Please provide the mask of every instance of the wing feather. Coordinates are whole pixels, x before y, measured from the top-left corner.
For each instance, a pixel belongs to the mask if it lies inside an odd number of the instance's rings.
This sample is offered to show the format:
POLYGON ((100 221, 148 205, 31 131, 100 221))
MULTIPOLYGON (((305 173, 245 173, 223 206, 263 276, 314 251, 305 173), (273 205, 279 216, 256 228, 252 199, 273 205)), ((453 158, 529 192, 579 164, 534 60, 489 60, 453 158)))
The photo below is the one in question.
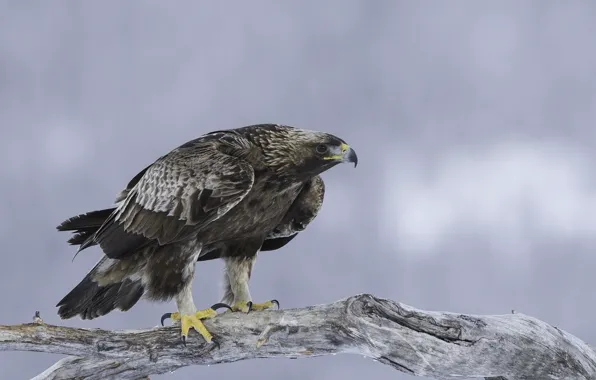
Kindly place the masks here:
POLYGON ((226 154, 217 149, 217 143, 209 139, 203 142, 199 140, 193 144, 186 144, 163 157, 147 168, 131 189, 113 213, 97 231, 93 240, 98 243, 106 255, 111 258, 122 258, 147 244, 156 241, 161 245, 176 241, 200 230, 229 211, 243 199, 252 187, 254 179, 254 171, 246 161, 226 154))
POLYGON ((292 204, 282 221, 275 229, 268 234, 264 244, 268 250, 272 250, 280 248, 293 239, 286 239, 286 238, 293 237, 299 232, 304 230, 308 225, 317 215, 323 203, 325 190, 324 183, 321 177, 317 175, 307 182, 292 204), (270 240, 281 239, 276 242, 270 240))
MULTIPOLYGON (((294 201, 280 224, 272 231, 267 236, 260 247, 259 251, 273 251, 281 248, 291 241, 312 222, 321 208, 324 197, 324 183, 320 176, 316 176, 306 183, 294 201)), ((206 261, 226 257, 241 255, 247 253, 248 241, 223 241, 210 246, 205 247, 196 261, 206 261), (237 251, 240 247, 240 253, 237 251)))

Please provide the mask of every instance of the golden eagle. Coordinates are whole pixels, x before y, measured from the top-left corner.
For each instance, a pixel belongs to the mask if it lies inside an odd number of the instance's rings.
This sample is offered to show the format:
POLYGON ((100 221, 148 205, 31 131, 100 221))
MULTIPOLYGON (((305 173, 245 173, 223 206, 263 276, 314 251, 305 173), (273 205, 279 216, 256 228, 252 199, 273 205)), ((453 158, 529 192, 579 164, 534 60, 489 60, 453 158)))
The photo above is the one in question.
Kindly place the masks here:
POLYGON ((59 315, 65 319, 78 315, 84 319, 93 319, 117 309, 128 311, 142 296, 157 301, 176 300, 178 312, 165 314, 161 321, 168 317, 180 322, 183 342, 192 326, 210 343, 212 337, 200 320, 217 315, 215 309, 224 306, 236 311, 265 310, 278 302, 274 300, 259 304, 252 303, 248 284, 258 251, 277 249, 286 244, 314 219, 323 201, 324 184, 319 174, 342 162, 358 163, 356 153, 341 139, 330 134, 274 124, 262 124, 212 132, 184 144, 158 159, 135 176, 116 199, 116 207, 75 216, 60 224, 56 229, 76 233, 68 242, 80 246, 77 252, 97 244, 105 254, 80 283, 57 304, 59 315), (221 303, 197 312, 191 292, 196 262, 223 257, 226 267, 224 279, 226 289, 221 303))

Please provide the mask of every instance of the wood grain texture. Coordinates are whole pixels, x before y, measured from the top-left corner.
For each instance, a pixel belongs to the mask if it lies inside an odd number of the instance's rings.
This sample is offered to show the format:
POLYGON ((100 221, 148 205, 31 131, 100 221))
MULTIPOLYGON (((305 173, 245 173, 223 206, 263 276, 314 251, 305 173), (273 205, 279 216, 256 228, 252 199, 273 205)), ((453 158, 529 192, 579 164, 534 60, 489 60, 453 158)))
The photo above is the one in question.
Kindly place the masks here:
POLYGON ((298 358, 342 353, 363 355, 408 374, 441 379, 458 377, 502 379, 596 379, 596 354, 590 346, 568 333, 535 318, 521 314, 478 316, 444 312, 423 311, 400 303, 363 294, 329 304, 296 309, 256 312, 248 314, 228 313, 206 321, 205 325, 215 336, 219 344, 206 344, 196 333, 191 335, 186 347, 180 343, 178 329, 173 327, 128 331, 72 328, 36 323, 0 327, 0 351, 36 351, 69 355, 34 379, 145 379, 152 374, 167 373, 186 366, 227 363, 241 360, 277 357, 298 358))

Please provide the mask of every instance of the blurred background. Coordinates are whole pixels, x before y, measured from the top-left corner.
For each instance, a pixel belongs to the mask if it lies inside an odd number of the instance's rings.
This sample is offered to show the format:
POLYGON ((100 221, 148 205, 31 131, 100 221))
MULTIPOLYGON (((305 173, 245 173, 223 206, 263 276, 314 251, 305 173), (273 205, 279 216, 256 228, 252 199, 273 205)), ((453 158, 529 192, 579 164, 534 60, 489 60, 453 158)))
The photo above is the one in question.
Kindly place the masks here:
MULTIPOLYGON (((70 262, 76 250, 66 244, 69 234, 56 232, 55 226, 72 215, 110 206, 116 194, 141 169, 175 147, 206 132, 268 121, 336 133, 356 148, 360 161, 357 170, 343 165, 323 175, 328 188, 323 209, 311 226, 283 250, 262 254, 253 272, 252 293, 256 301, 277 298, 285 309, 329 302, 365 291, 428 310, 481 314, 506 314, 513 309, 551 323, 596 345, 594 278, 596 263, 596 71, 596 2, 584 1, 348 1, 140 1, 52 2, 0 1, 0 246, 0 324, 28 323, 37 309, 46 322, 71 326, 132 329, 156 326, 162 313, 174 310, 174 302, 154 305, 143 300, 127 313, 116 312, 93 321, 59 320, 54 306, 101 257, 97 247, 86 251, 70 262)), ((151 379, 239 378, 250 379, 412 379, 362 356, 340 355, 303 360, 258 360, 206 367, 190 367, 151 379)), ((52 365, 61 356, 38 353, 1 352, 0 379, 28 379, 52 365)), ((222 262, 198 264, 194 288, 196 306, 206 307, 219 299, 222 262)))

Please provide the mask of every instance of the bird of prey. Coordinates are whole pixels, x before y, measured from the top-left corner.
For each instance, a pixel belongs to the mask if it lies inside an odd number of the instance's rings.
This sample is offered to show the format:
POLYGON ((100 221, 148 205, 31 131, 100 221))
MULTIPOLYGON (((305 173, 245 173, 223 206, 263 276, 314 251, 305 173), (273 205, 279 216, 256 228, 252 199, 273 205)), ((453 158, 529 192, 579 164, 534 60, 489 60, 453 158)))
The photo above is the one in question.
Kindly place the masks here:
POLYGON ((59 314, 64 320, 79 315, 83 319, 93 319, 117 309, 127 311, 142 297, 156 302, 175 299, 178 311, 163 316, 181 324, 181 339, 185 342, 192 327, 209 343, 213 337, 200 321, 217 315, 216 309, 222 305, 234 311, 266 310, 278 302, 273 300, 258 304, 252 302, 248 284, 258 251, 275 250, 287 244, 315 218, 323 202, 324 188, 321 173, 343 162, 357 163, 357 154, 344 140, 331 134, 275 124, 261 124, 234 129, 214 131, 182 145, 158 159, 135 176, 116 199, 115 207, 83 214, 70 218, 56 228, 61 231, 71 231, 75 234, 68 242, 79 247, 77 252, 98 244, 104 255, 91 271, 57 305, 59 314), (222 302, 204 310, 196 310, 191 290, 196 262, 222 258, 226 267, 224 275, 225 290, 222 302))

